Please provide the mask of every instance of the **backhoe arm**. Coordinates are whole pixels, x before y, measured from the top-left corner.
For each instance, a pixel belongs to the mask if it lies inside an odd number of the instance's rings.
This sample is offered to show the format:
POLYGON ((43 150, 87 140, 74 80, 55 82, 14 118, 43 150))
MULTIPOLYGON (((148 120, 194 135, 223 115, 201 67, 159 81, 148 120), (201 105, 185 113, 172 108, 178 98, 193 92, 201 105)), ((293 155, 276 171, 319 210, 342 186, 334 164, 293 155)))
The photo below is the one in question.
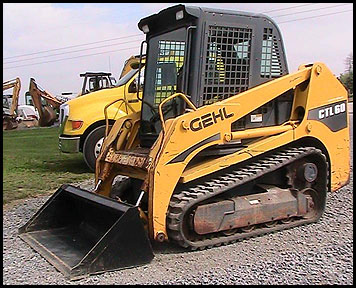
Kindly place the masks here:
POLYGON ((48 126, 52 125, 56 118, 56 114, 53 108, 59 108, 65 101, 59 100, 44 90, 39 88, 34 78, 30 79, 29 91, 34 105, 38 111, 39 115, 39 124, 41 127, 48 126), (42 107, 42 98, 46 101, 47 105, 42 107))
POLYGON ((19 94, 21 87, 21 83, 20 78, 16 77, 18 78, 7 81, 3 82, 3 91, 7 90, 8 89, 13 88, 12 103, 10 109, 10 115, 13 116, 15 115, 15 112, 18 106, 19 94))

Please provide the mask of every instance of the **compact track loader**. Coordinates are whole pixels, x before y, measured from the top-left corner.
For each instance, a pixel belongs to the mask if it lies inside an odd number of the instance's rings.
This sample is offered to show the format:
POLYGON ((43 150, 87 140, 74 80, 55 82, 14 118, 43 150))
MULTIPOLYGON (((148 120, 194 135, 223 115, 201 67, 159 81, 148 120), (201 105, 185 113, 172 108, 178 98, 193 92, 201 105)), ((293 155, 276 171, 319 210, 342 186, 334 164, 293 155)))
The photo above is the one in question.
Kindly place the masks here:
MULTIPOLYGON (((20 231, 20 236, 57 268, 73 279, 94 273, 148 263, 153 257, 151 241, 169 241, 192 250, 232 243, 238 240, 318 221, 325 208, 327 192, 337 190, 349 182, 349 132, 347 110, 347 92, 324 63, 302 64, 294 74, 288 71, 281 33, 275 23, 265 15, 176 5, 141 20, 137 26, 147 35, 141 47, 141 56, 146 44, 145 82, 142 100, 142 111, 130 113, 106 128, 106 135, 101 152, 96 162, 95 189, 89 192, 70 185, 63 185, 20 231), (121 182, 116 181, 119 175, 121 182)), ((130 110, 130 104, 121 98, 120 103, 130 110)))

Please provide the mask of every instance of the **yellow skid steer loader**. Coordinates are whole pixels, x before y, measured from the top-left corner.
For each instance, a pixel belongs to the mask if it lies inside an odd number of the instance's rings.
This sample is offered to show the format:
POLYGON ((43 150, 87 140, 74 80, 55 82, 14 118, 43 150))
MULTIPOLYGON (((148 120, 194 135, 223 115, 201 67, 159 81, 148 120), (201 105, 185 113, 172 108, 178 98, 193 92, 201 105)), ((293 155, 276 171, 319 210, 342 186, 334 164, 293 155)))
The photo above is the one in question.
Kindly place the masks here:
MULTIPOLYGON (((325 208, 327 192, 337 190, 348 183, 350 174, 349 155, 349 127, 347 113, 347 93, 342 84, 323 63, 301 65, 297 72, 289 74, 281 34, 275 23, 266 15, 177 5, 141 20, 137 26, 147 35, 141 47, 141 56, 146 44, 145 79, 141 111, 131 113, 115 122, 111 129, 107 124, 106 135, 101 152, 96 162, 95 189, 89 192, 70 185, 63 185, 20 231, 20 236, 57 268, 72 279, 95 273, 149 263, 153 257, 151 241, 169 241, 191 250, 208 248, 234 242, 238 240, 318 221, 325 208)), ((121 104, 130 109, 130 104, 121 98, 121 104)))

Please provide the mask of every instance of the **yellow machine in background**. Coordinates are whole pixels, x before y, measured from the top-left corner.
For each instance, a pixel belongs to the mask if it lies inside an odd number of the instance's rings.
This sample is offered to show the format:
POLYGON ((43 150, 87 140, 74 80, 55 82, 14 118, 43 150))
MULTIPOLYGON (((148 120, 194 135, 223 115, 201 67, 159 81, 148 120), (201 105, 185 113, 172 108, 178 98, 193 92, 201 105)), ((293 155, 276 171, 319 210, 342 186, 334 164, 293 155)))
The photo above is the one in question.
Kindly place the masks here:
POLYGON ((3 91, 13 88, 13 90, 11 98, 7 97, 3 94, 3 130, 9 130, 14 129, 18 127, 18 122, 16 119, 17 115, 16 112, 18 105, 19 98, 19 94, 21 87, 21 83, 20 78, 16 77, 18 78, 13 79, 3 82, 3 91), (8 100, 11 99, 10 101, 8 100))
MULTIPOLYGON (((138 68, 138 63, 139 63, 140 59, 140 55, 131 56, 131 57, 125 61, 123 68, 119 77, 119 79, 123 78, 126 74, 132 70, 133 66, 137 66, 133 69, 136 69, 138 68)), ((143 55, 142 59, 144 62, 145 57, 143 55)))
POLYGON ((83 83, 82 90, 77 97, 83 96, 93 92, 98 91, 104 89, 109 89, 115 87, 115 82, 116 82, 115 78, 111 76, 113 74, 106 72, 86 72, 80 74, 80 77, 83 77, 83 83))
POLYGON ((318 221, 324 212, 328 192, 334 192, 348 183, 350 174, 350 145, 347 109, 347 92, 325 64, 317 62, 299 67, 298 71, 289 74, 280 30, 266 15, 177 5, 141 20, 138 26, 146 35, 147 51, 145 63, 145 84, 141 100, 143 109, 137 113, 125 99, 116 100, 106 106, 105 113, 116 103, 121 102, 129 112, 110 127, 108 120, 103 145, 96 162, 94 191, 88 191, 69 185, 62 185, 28 223, 19 229, 20 237, 68 277, 74 279, 90 274, 139 265, 151 261, 153 257, 151 241, 169 241, 191 250, 208 248, 234 242, 238 240, 318 221), (128 176, 120 185, 113 184, 117 176, 128 176))
POLYGON ((57 99, 56 97, 52 95, 48 92, 41 88, 39 86, 34 78, 30 78, 29 91, 34 106, 38 112, 39 116, 38 122, 40 127, 47 127, 53 125, 57 118, 56 110, 58 110, 61 104, 63 104, 65 101, 57 99))

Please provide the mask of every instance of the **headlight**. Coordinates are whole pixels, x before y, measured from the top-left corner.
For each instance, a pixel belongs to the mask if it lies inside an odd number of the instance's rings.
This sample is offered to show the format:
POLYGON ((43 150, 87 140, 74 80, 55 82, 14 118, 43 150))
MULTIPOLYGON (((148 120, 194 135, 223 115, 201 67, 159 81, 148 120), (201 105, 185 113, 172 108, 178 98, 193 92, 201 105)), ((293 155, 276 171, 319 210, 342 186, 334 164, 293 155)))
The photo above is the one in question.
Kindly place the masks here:
POLYGON ((181 11, 176 12, 176 20, 180 20, 184 18, 184 14, 183 10, 179 10, 181 11))

